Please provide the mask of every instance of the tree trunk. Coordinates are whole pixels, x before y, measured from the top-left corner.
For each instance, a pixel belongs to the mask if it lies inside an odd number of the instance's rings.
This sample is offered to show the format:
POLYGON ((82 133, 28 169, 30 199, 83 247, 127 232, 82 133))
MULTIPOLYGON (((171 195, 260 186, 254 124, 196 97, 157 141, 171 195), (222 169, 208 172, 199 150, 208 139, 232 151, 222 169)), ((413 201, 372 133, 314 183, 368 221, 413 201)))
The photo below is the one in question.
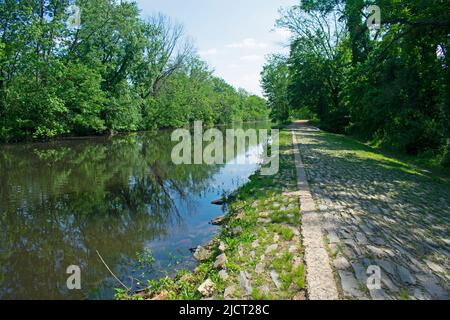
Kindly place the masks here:
POLYGON ((364 6, 364 0, 346 0, 345 12, 348 20, 347 25, 350 37, 352 54, 352 61, 353 65, 363 61, 364 37, 367 37, 363 31, 364 27, 362 20, 362 16, 361 11, 364 6))

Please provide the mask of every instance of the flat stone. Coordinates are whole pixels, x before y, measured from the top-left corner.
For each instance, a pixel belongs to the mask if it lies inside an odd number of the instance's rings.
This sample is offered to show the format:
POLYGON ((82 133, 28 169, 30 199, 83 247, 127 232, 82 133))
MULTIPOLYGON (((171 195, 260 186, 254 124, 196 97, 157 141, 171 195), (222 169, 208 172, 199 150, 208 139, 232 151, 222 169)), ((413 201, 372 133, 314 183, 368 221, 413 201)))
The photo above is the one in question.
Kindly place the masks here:
POLYGON ((385 271, 395 277, 396 276, 395 265, 389 261, 385 260, 377 259, 375 259, 375 264, 382 268, 385 271))
POLYGON ((339 243, 340 241, 340 240, 336 233, 332 231, 329 231, 328 234, 328 238, 329 242, 333 244, 335 243, 339 243))
POLYGON ((259 274, 262 274, 265 270, 265 264, 261 262, 262 263, 258 263, 255 268, 255 272, 259 274))
POLYGON ((295 268, 296 268, 302 265, 303 264, 303 260, 302 257, 299 257, 297 256, 293 258, 292 262, 292 266, 295 268))
POLYGON ((238 235, 242 233, 243 231, 242 227, 240 226, 236 226, 238 227, 235 227, 232 231, 234 235, 238 235))
POLYGON ((226 270, 221 270, 218 274, 219 277, 224 281, 226 281, 229 277, 228 272, 227 274, 226 270))
POLYGON ((402 266, 398 265, 397 266, 397 270, 399 275, 402 282, 406 284, 410 284, 414 285, 416 282, 415 278, 413 276, 409 270, 402 266))
POLYGON ((224 220, 225 222, 226 217, 224 216, 220 216, 218 217, 213 219, 211 222, 212 225, 217 225, 215 226, 223 224, 224 220))
POLYGON ((214 268, 219 269, 217 268, 222 268, 222 269, 226 268, 227 258, 225 253, 224 253, 220 255, 216 258, 216 260, 214 264, 214 268))
POLYGON ((235 294, 236 289, 235 285, 233 285, 231 286, 226 288, 224 292, 224 299, 229 300, 233 298, 234 296, 234 292, 235 294))
POLYGON ((213 205, 221 205, 225 204, 225 199, 218 199, 211 202, 213 205))
POLYGON ((433 297, 431 298, 442 300, 447 300, 449 299, 449 295, 447 291, 442 288, 443 287, 438 284, 438 282, 435 277, 426 275, 418 275, 417 277, 420 282, 428 293, 433 297))
POLYGON ((344 292, 347 295, 358 298, 361 298, 365 296, 363 292, 359 288, 360 286, 357 280, 354 276, 352 272, 345 271, 339 270, 338 273, 341 281, 341 285, 344 292))
POLYGON ((351 246, 345 245, 347 246, 342 246, 338 249, 342 250, 343 255, 345 256, 350 260, 354 260, 358 258, 351 246))
POLYGON ((350 268, 350 264, 346 258, 342 256, 341 256, 337 258, 333 261, 333 266, 338 270, 345 270, 350 268))
POLYGON ((238 278, 241 288, 245 291, 247 295, 250 295, 252 292, 252 288, 249 274, 245 271, 240 271, 238 278))
POLYGON ((372 239, 373 243, 379 246, 385 246, 386 244, 385 240, 384 239, 380 237, 375 237, 377 238, 372 239))
POLYGON ((244 257, 244 250, 243 246, 239 246, 237 250, 238 252, 238 256, 240 257, 244 257))
POLYGON ((369 209, 369 213, 374 214, 380 214, 383 212, 377 207, 370 207, 369 209))
POLYGON ((277 272, 274 270, 273 269, 270 273, 272 280, 274 283, 277 289, 280 289, 281 285, 279 280, 279 276, 277 272))
POLYGON ((361 230, 365 233, 363 234, 369 235, 369 236, 373 234, 372 228, 371 230, 366 224, 361 224, 360 226, 361 230))
POLYGON ((278 248, 278 244, 273 244, 269 246, 268 246, 265 252, 267 254, 269 254, 277 250, 278 248))
POLYGON ((295 236, 300 236, 300 231, 299 229, 295 227, 292 227, 290 228, 295 236))
POLYGON ((204 282, 202 283, 198 289, 198 290, 203 296, 204 297, 211 297, 214 293, 215 289, 215 285, 213 281, 209 278, 204 282))
POLYGON ((364 245, 368 243, 367 237, 362 233, 358 232, 357 234, 356 232, 356 239, 359 244, 364 245))
POLYGON ((211 259, 212 255, 212 251, 202 246, 199 246, 195 251, 193 256, 197 261, 202 262, 211 259))
POLYGON ((414 298, 418 300, 431 300, 432 298, 429 294, 425 292, 418 288, 417 287, 414 291, 414 298))
POLYGON ((351 232, 345 228, 341 228, 339 231, 339 232, 342 236, 343 239, 347 239, 351 240, 353 235, 352 232, 351 232))
POLYGON ((264 295, 264 296, 268 296, 270 294, 270 290, 269 286, 265 285, 262 286, 258 288, 260 293, 264 295))
POLYGON ((367 271, 362 264, 361 264, 357 262, 352 262, 351 264, 357 279, 361 284, 365 286, 367 283, 368 276, 366 272, 367 271))
POLYGON ((245 216, 244 212, 240 212, 236 215, 235 219, 238 220, 242 220, 246 217, 245 216))
POLYGON ((390 296, 382 289, 376 289, 374 290, 370 290, 370 295, 373 300, 392 300, 390 296))
POLYGON ((382 257, 381 258, 386 256, 386 254, 384 250, 380 248, 370 245, 368 245, 367 248, 374 254, 378 257, 382 257))
POLYGON ((445 273, 445 269, 433 262, 428 260, 426 260, 424 261, 429 268, 435 272, 441 273, 445 273))
POLYGON ((195 279, 193 275, 189 273, 188 273, 184 275, 180 278, 181 281, 190 283, 194 281, 195 279))
POLYGON ((224 252, 225 252, 227 248, 224 242, 221 241, 219 247, 218 246, 219 251, 223 253, 224 252))
POLYGON ((383 275, 382 273, 381 281, 383 285, 389 289, 389 291, 396 292, 396 293, 400 291, 399 289, 392 281, 387 275, 383 275))

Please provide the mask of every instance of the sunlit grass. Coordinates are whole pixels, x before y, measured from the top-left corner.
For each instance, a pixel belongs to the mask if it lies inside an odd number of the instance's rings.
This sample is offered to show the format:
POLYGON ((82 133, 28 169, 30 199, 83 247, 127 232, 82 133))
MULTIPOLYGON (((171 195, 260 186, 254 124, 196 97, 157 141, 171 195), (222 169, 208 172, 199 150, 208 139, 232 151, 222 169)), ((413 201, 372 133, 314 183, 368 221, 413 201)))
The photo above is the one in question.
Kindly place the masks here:
POLYGON ((375 164, 388 169, 396 170, 415 175, 440 180, 445 182, 449 182, 449 176, 447 170, 430 166, 430 162, 423 162, 418 158, 414 159, 409 156, 401 154, 394 154, 394 152, 388 152, 382 149, 372 147, 357 140, 351 137, 324 132, 315 133, 323 141, 319 148, 326 150, 334 155, 339 154, 343 157, 358 159, 370 164, 375 164))

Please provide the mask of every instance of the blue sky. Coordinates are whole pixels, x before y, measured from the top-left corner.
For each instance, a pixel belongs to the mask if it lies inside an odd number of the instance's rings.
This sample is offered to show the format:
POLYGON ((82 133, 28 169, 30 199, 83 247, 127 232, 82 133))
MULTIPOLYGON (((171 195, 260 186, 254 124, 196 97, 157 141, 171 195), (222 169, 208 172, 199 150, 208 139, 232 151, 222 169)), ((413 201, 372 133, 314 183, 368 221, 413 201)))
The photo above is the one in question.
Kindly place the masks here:
POLYGON ((158 0, 137 0, 141 9, 143 18, 158 13, 162 13, 184 25, 186 34, 192 38, 200 55, 215 70, 215 74, 223 78, 229 83, 237 87, 241 87, 253 93, 261 95, 260 76, 265 56, 271 53, 287 52, 286 44, 289 36, 285 30, 273 30, 275 22, 279 15, 277 10, 281 7, 288 7, 300 2, 296 0, 158 0))

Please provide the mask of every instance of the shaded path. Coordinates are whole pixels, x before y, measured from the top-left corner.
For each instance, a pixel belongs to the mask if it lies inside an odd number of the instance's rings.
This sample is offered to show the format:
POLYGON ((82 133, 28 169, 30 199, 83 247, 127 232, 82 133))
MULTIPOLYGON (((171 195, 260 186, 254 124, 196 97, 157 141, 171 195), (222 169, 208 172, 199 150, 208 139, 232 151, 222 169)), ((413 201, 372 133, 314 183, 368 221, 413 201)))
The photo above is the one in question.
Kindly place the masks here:
POLYGON ((315 202, 323 217, 324 229, 329 243, 330 255, 344 298, 359 299, 449 299, 450 277, 449 273, 450 186, 425 175, 415 172, 414 168, 395 160, 384 157, 372 149, 340 136, 324 133, 303 123, 297 123, 295 127, 300 150, 315 202), (367 269, 371 266, 379 267, 381 271, 381 289, 367 289, 367 269))

